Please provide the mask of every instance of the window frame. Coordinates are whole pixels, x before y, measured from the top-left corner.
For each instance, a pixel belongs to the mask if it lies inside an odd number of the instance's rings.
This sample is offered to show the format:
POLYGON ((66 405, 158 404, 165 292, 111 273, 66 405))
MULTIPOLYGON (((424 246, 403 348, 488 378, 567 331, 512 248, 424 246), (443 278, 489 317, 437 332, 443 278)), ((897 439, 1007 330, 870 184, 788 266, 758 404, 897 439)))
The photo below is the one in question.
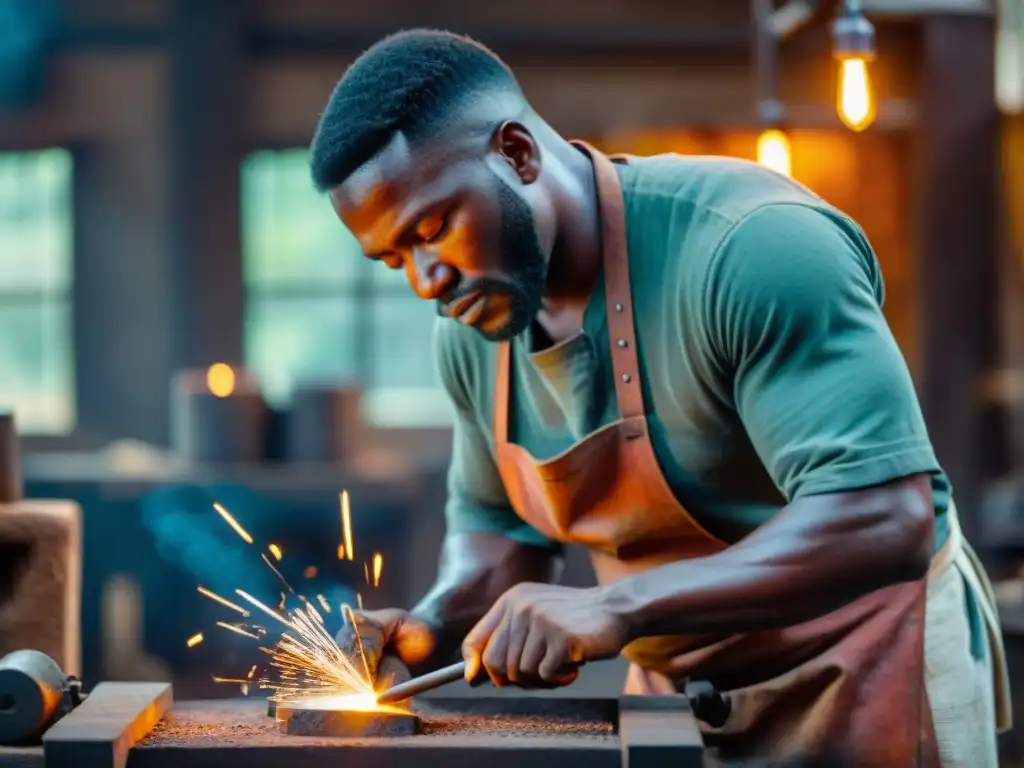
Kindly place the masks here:
MULTIPOLYGON (((373 269, 384 269, 378 265, 366 264, 350 282, 326 284, 310 276, 274 286, 247 278, 246 271, 245 236, 242 237, 242 312, 245 319, 252 297, 268 299, 291 298, 295 299, 314 298, 355 302, 358 327, 353 330, 355 369, 365 373, 363 415, 369 427, 376 429, 393 430, 423 429, 432 430, 450 428, 450 414, 413 423, 403 419, 388 424, 374 417, 374 412, 386 411, 388 397, 405 388, 397 387, 374 388, 373 381, 376 369, 373 359, 379 327, 374 318, 374 304, 378 299, 401 298, 414 298, 406 281, 384 283, 375 279, 373 269), (382 393, 381 402, 375 404, 374 389, 382 393)), ((309 151, 303 142, 275 142, 255 147, 247 146, 243 156, 243 163, 257 153, 281 153, 309 151)), ((409 387, 410 392, 437 392, 437 405, 447 407, 447 398, 439 381, 435 388, 409 387)), ((245 229, 244 188, 244 177, 240 168, 239 194, 243 196, 239 208, 239 227, 245 229)), ((248 356, 244 341, 241 359, 248 365, 248 356)))
MULTIPOLYGON (((70 190, 71 236, 69 285, 62 295, 71 316, 70 342, 71 366, 73 384, 72 401, 75 416, 72 429, 65 433, 44 434, 19 432, 19 440, 22 450, 27 452, 65 450, 99 446, 100 442, 89 438, 81 429, 83 411, 78 384, 80 375, 81 356, 77 354, 79 329, 76 307, 80 304, 78 275, 79 270, 77 222, 77 171, 81 142, 62 140, 58 137, 36 137, 31 140, 6 137, 4 141, 0 141, 0 154, 27 153, 58 149, 69 152, 72 167, 70 190)), ((0 301, 4 301, 5 295, 19 294, 23 297, 35 293, 40 300, 49 297, 59 298, 59 294, 29 290, 6 291, 0 288, 0 301)))

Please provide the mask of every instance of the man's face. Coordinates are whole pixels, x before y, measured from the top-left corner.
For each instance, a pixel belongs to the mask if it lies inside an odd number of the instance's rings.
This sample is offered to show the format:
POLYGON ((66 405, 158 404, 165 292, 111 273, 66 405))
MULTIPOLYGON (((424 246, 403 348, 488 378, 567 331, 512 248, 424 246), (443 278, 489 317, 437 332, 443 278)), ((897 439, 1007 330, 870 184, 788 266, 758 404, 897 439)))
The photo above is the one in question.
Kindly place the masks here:
POLYGON ((490 341, 508 340, 526 329, 540 309, 547 272, 548 255, 538 236, 532 209, 512 184, 522 187, 505 163, 464 146, 411 147, 400 134, 387 147, 330 195, 337 215, 358 240, 366 257, 396 269, 404 269, 412 289, 423 299, 436 301, 438 313, 475 328, 490 341))

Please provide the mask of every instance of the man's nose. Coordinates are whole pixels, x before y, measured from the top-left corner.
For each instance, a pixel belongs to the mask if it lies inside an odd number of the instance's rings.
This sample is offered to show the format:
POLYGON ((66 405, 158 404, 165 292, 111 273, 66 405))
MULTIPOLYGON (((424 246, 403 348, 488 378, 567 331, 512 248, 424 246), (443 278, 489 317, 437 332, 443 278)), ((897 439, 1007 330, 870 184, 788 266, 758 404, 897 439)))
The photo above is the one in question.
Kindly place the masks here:
POLYGON ((439 261, 430 254, 419 251, 415 251, 411 263, 410 283, 414 291, 422 300, 436 300, 444 295, 454 288, 458 280, 458 273, 447 265, 439 261))

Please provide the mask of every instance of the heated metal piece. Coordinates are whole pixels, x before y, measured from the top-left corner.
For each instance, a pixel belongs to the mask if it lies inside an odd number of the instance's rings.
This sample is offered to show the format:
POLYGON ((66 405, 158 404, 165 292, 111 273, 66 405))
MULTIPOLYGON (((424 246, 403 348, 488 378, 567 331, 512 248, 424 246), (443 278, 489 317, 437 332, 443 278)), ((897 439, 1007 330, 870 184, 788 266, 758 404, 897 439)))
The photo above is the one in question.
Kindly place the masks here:
POLYGON ((466 669, 466 662, 462 661, 394 686, 378 695, 377 700, 380 705, 389 705, 404 701, 418 695, 464 678, 466 669))
POLYGON ((80 683, 74 678, 68 678, 57 663, 46 654, 33 650, 18 650, 0 659, 0 745, 25 745, 38 743, 43 732, 58 719, 76 706, 82 698, 80 683))
POLYGON ((324 709, 297 703, 279 703, 277 707, 277 720, 281 733, 296 736, 359 738, 410 736, 418 732, 419 718, 411 712, 384 710, 377 711, 341 710, 324 709))

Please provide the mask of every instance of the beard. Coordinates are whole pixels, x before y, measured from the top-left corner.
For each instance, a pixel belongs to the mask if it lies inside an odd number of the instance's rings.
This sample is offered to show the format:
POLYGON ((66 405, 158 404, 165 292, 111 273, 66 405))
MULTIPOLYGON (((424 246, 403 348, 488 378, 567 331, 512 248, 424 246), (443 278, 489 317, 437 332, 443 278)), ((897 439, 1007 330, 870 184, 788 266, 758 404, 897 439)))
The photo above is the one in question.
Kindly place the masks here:
MULTIPOLYGON (((488 340, 494 342, 508 341, 526 330, 541 309, 547 274, 547 257, 538 237, 530 207, 506 182, 496 176, 497 196, 501 212, 501 229, 499 241, 499 262, 506 278, 482 278, 460 287, 450 296, 445 298, 446 304, 472 292, 478 291, 485 295, 499 293, 509 297, 507 315, 501 326, 476 330, 488 340)), ((443 315, 443 306, 438 304, 438 313, 443 315)))

